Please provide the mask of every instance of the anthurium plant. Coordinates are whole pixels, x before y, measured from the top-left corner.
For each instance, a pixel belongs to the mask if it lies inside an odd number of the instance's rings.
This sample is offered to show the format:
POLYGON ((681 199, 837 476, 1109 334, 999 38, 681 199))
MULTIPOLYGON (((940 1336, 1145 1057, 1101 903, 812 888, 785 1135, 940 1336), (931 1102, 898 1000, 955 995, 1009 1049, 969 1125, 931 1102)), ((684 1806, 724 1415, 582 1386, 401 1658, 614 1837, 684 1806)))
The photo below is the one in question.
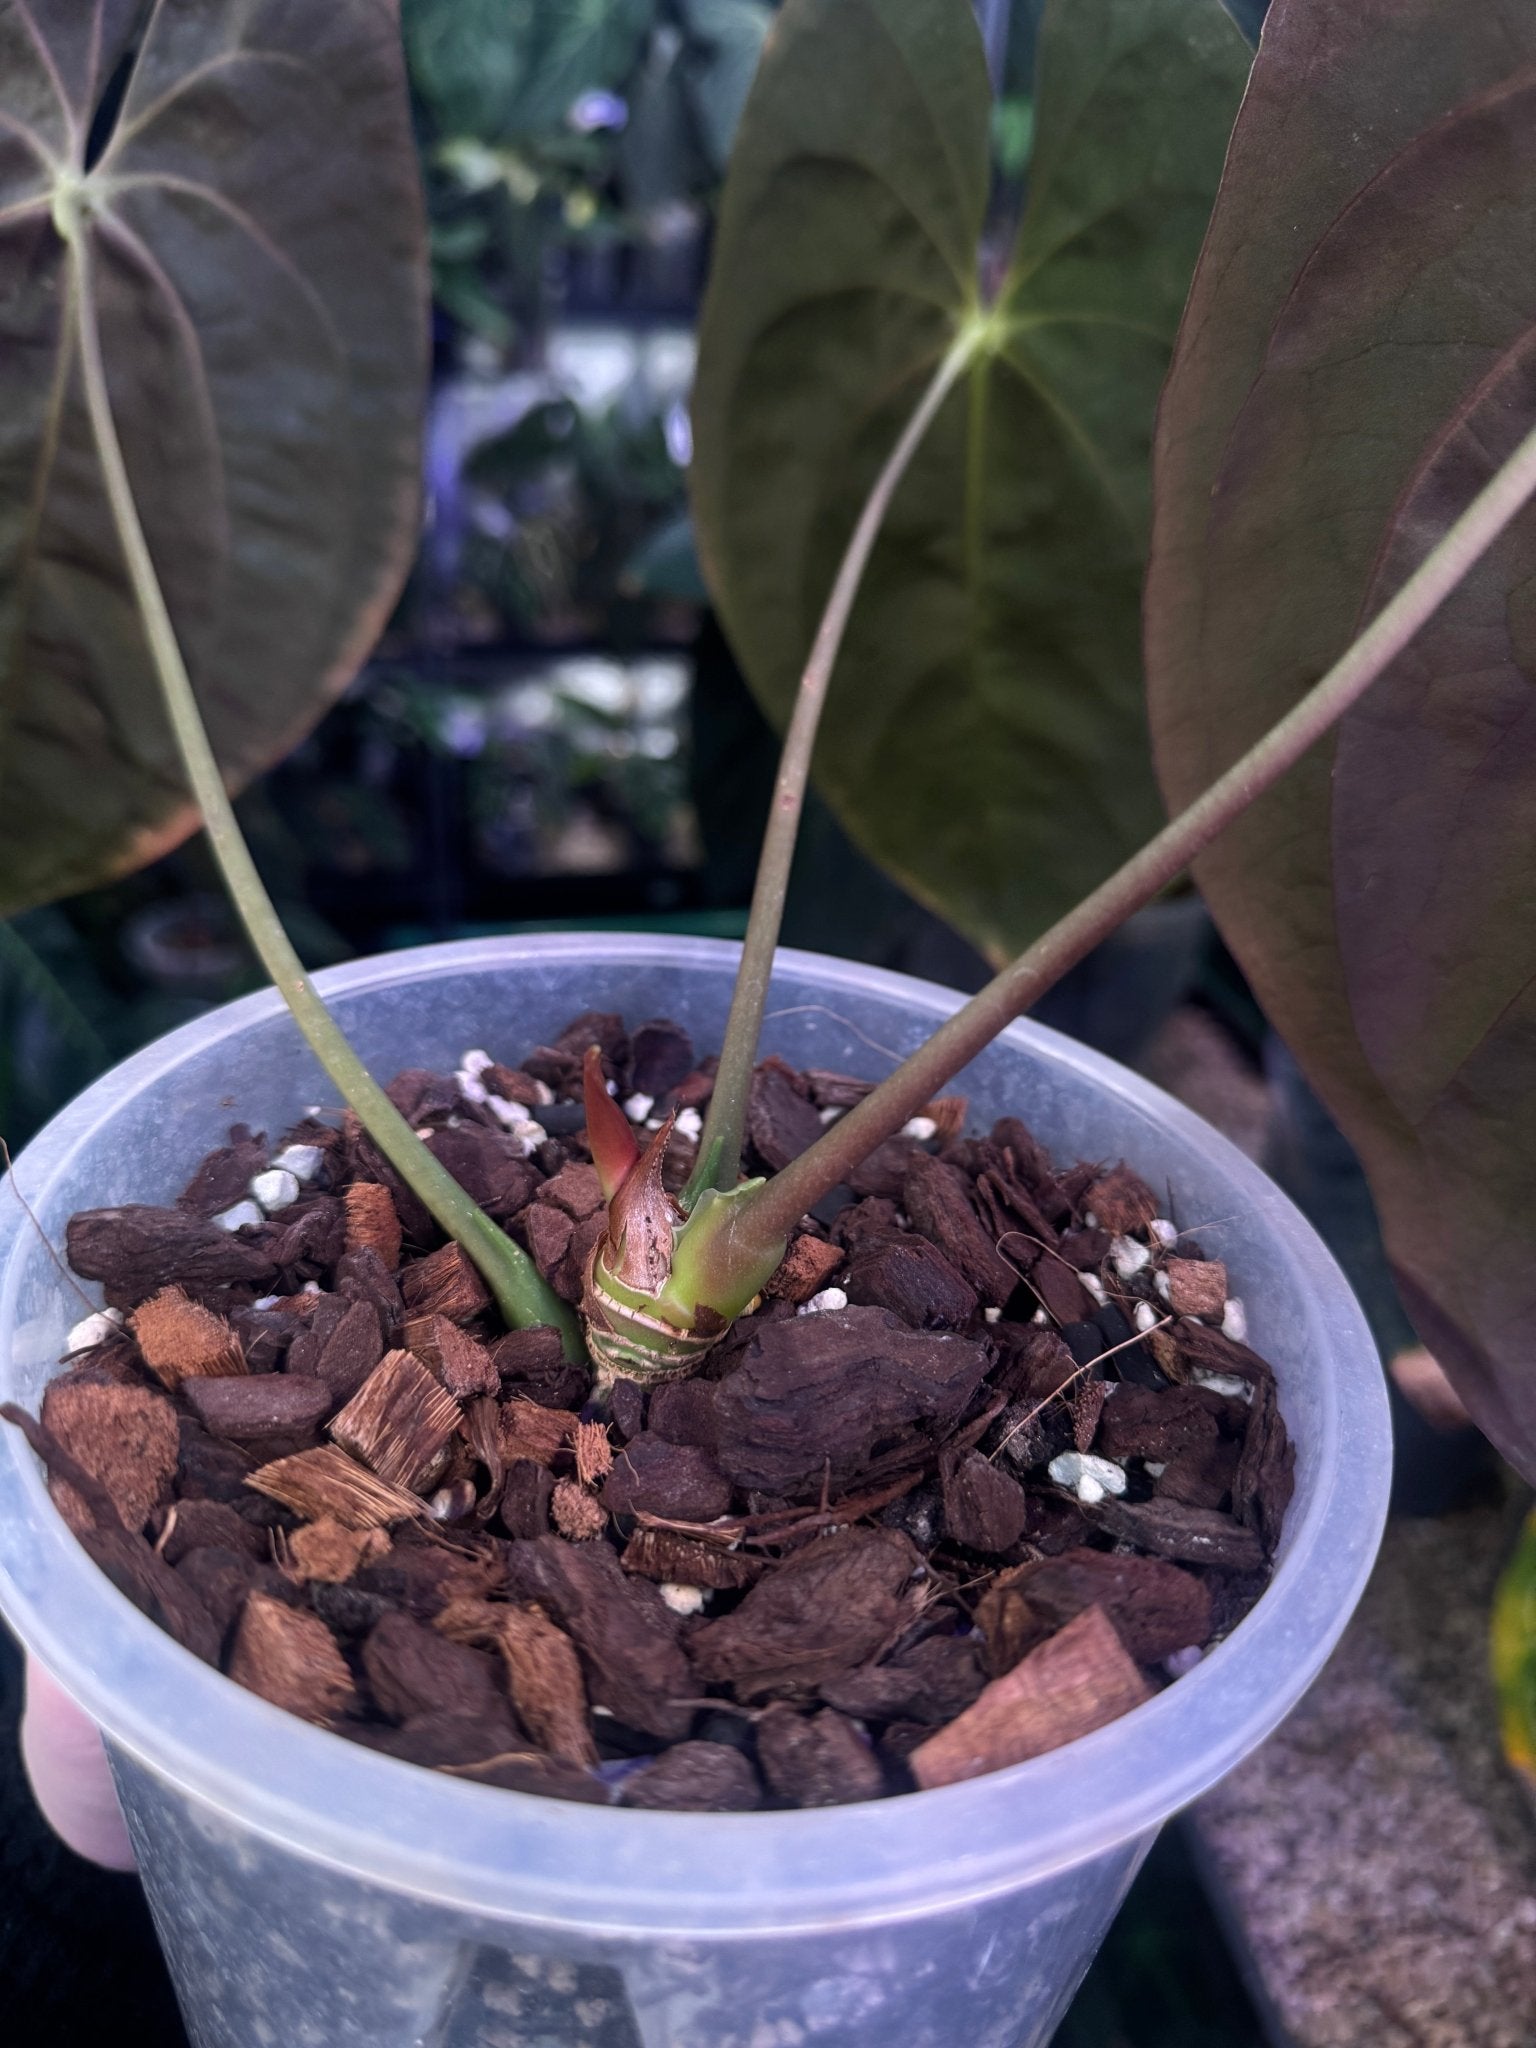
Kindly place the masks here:
POLYGON ((417 1140, 328 1017, 280 927, 235 828, 226 792, 289 743, 351 671, 403 571, 414 513, 425 269, 396 32, 385 7, 11 2, 0 8, 0 311, 16 381, 3 435, 4 895, 11 908, 139 861, 203 819, 255 947, 325 1068, 388 1159, 480 1269, 509 1323, 554 1323, 599 1382, 690 1372, 769 1281, 800 1218, 1079 958, 1192 864, 1270 1010, 1365 1154, 1415 1308, 1479 1420, 1536 1470, 1515 1341, 1529 1291, 1525 1052, 1536 920, 1518 882, 1530 795, 1536 401, 1529 249, 1536 194, 1536 23, 1524 1, 1276 0, 1255 57, 1218 0, 1052 0, 1041 27, 1028 198, 1003 256, 991 201, 989 76, 968 0, 787 0, 765 50, 732 157, 701 341, 694 509, 710 586, 751 682, 786 734, 734 1004, 691 1179, 667 1192, 665 1124, 644 1146, 587 1061, 588 1139, 609 1206, 577 1319, 417 1140), (744 1120, 794 839, 824 705, 821 778, 855 836, 999 959, 997 977, 801 1156, 766 1181, 741 1179, 744 1120), (1142 673, 1170 821, 1159 828, 1142 673))

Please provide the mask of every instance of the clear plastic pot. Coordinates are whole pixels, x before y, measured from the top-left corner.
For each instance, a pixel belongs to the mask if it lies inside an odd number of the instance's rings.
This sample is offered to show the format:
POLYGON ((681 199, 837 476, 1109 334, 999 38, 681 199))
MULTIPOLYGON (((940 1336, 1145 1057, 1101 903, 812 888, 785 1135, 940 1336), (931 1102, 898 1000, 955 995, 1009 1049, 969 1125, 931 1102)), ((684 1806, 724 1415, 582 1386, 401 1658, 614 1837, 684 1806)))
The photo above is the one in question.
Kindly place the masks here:
MULTIPOLYGON (((1042 1759, 959 1786, 861 1806, 780 1814, 698 1816, 590 1808, 480 1787, 396 1763, 286 1716, 199 1663, 136 1611, 88 1561, 49 1502, 39 1467, 15 1431, 0 1432, 0 1607, 21 1639, 105 1731, 148 1893, 196 2048, 513 2048, 590 2042, 594 2048, 1013 2047, 1047 2042, 1161 1822, 1209 1786, 1274 1729, 1317 1673, 1361 1591, 1385 1517, 1390 1441, 1380 1369, 1363 1319, 1332 1259, 1290 1203, 1229 1143, 1145 1082, 1048 1031, 1016 1025, 959 1078, 977 1125, 1016 1112, 1064 1157, 1127 1158, 1228 1263, 1297 1445, 1297 1489, 1274 1582, 1242 1625, 1189 1675, 1120 1722, 1042 1759)), ((327 972, 319 980, 373 1071, 452 1066, 469 1046, 511 1058, 586 1007, 679 1018, 705 1048, 719 1042, 737 949, 715 941, 563 935, 429 947, 327 972)), ((86 1091, 21 1156, 14 1176, 53 1245, 77 1207, 169 1198, 234 1120, 272 1132, 331 1094, 272 993, 222 1008, 155 1044, 86 1091)), ((788 953, 775 976, 765 1044, 797 1063, 879 1076, 959 1001, 945 989, 850 964, 788 953)), ((80 1304, 9 1186, 0 1191, 0 1390, 34 1407, 80 1304)))

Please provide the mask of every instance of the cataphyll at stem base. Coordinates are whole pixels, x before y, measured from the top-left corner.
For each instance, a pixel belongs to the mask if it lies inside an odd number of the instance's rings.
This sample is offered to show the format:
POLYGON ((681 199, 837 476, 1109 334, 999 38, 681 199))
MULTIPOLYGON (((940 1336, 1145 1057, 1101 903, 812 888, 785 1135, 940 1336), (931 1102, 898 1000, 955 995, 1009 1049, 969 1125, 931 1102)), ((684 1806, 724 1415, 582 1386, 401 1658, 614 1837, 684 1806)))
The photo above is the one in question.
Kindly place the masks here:
MULTIPOLYGON (((1127 1160, 1221 1247, 1276 1380, 1297 1455, 1297 1485, 1273 1582, 1247 1619, 1187 1677, 1111 1726, 1026 1765, 937 1791, 823 1811, 696 1816, 572 1805, 448 1779, 351 1745, 281 1713, 183 1652, 98 1573, 50 1503, 38 1464, 17 1434, 0 1437, 0 1604, 14 1630, 106 1731, 151 1901, 197 2048, 468 2048, 534 2040, 600 2048, 743 2048, 771 2038, 849 2048, 1037 2048, 1049 2039, 1159 1825, 1261 1742, 1313 1679, 1362 1588, 1385 1515, 1389 1436, 1379 1367, 1360 1312, 1327 1252, 1271 1184, 1225 1141, 1147 1084, 1046 1031, 1013 1026, 961 1075, 975 1125, 1020 1112, 1064 1155, 1127 1160)), ((586 1007, 677 1017, 703 1045, 718 1042, 730 1000, 735 948, 657 938, 564 937, 451 945, 364 963, 319 977, 340 1021, 375 1074, 455 1062, 466 1045, 531 1042, 586 1007)), ((52 1242, 80 1206, 168 1199, 232 1120, 277 1131, 327 1090, 271 993, 214 1012, 149 1049, 88 1090, 17 1161, 16 1181, 52 1242)), ((787 953, 773 977, 764 1047, 799 1063, 878 1077, 959 1003, 946 990, 845 964, 787 953)), ((79 1304, 9 1188, 0 1190, 0 1395, 35 1408, 79 1304)))

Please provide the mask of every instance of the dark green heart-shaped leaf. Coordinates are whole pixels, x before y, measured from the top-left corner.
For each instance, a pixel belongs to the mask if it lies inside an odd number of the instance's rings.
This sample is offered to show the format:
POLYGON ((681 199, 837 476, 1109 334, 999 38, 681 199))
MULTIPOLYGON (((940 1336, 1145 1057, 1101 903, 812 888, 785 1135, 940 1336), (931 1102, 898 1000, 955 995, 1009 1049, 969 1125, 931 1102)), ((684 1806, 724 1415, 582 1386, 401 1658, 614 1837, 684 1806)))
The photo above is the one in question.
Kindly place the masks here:
POLYGON ((0 6, 0 352, 7 384, 0 420, 0 913, 100 881, 157 855, 195 827, 106 507, 80 388, 73 322, 74 271, 53 221, 55 195, 83 185, 108 383, 142 519, 221 763, 237 785, 290 749, 355 671, 395 598, 415 541, 426 330, 421 207, 393 7, 384 0, 152 6, 135 63, 133 0, 12 0, 0 6), (98 160, 85 168, 111 114, 110 86, 132 62, 126 96, 98 160))
MULTIPOLYGON (((940 414, 900 490, 866 576, 825 713, 815 776, 849 830, 879 861, 993 953, 1013 953, 1115 867, 1159 822, 1141 703, 1138 616, 1154 406, 1249 59, 1219 0, 1055 0, 1042 27, 1031 196, 981 358, 940 414)), ((988 201, 989 86, 968 0, 789 0, 767 47, 732 156, 703 328, 695 411, 694 505, 707 577, 755 693, 782 724, 842 547, 878 469, 946 348, 979 313, 979 252, 988 201)))
MULTIPOLYGON (((1162 408, 1156 468, 1159 510, 1148 589, 1148 668, 1158 756, 1170 802, 1181 806, 1289 707, 1425 554, 1536 418, 1536 17, 1518 0, 1466 11, 1451 0, 1398 0, 1390 10, 1363 10, 1352 0, 1272 8, 1162 408)), ((1529 1379, 1536 1142, 1536 918, 1528 883, 1536 816, 1536 515, 1526 513, 1324 746, 1232 829, 1201 863, 1201 883, 1270 1016, 1363 1156, 1408 1307, 1477 1417, 1511 1457, 1536 1471, 1536 1384, 1529 1379)))

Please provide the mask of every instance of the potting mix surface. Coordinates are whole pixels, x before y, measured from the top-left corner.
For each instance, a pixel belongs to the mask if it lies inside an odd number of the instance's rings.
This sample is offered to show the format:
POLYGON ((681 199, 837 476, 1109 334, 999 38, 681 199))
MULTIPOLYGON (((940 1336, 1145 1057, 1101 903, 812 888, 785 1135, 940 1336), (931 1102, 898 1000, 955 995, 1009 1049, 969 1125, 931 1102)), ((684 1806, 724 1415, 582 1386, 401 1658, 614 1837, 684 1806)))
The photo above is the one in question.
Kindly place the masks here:
MULTIPOLYGON (((1036 1756, 1114 1719, 1190 1669, 1262 1594, 1291 1490, 1293 1458, 1268 1365, 1247 1347, 1225 1272, 1137 1176, 1111 1161, 1057 1167, 1016 1117, 967 1138, 964 1101, 946 1097, 886 1144, 803 1225, 763 1297, 691 1377, 646 1390, 621 1380, 602 1416, 552 1330, 502 1331, 481 1280, 351 1119, 309 1118, 275 1142, 237 1126, 171 1208, 136 1205, 79 1213, 68 1226, 69 1265, 103 1288, 107 1311, 82 1323, 36 1422, 8 1408, 47 1464, 54 1499, 92 1557, 124 1593, 187 1648, 280 1707, 389 1755, 479 1782, 591 1802, 698 1811, 829 1805, 950 1783, 1036 1756)), ((388 1091, 437 1156, 573 1304, 604 1216, 579 1104, 582 1055, 592 1042, 641 1137, 678 1109, 667 1185, 686 1181, 712 1074, 680 1026, 589 1012, 512 1069, 473 1053, 455 1076, 408 1071, 388 1091)), ((746 1168, 777 1171, 872 1084, 767 1059, 755 1072, 746 1168)))

